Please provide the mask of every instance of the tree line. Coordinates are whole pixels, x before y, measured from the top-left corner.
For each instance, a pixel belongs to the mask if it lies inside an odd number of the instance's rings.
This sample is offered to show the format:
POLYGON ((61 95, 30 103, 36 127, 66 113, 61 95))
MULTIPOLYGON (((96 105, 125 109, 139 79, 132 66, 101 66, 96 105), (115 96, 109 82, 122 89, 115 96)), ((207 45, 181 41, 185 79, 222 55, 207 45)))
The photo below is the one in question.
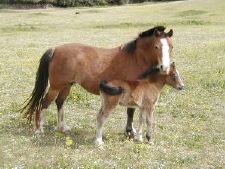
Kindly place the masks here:
POLYGON ((34 5, 52 5, 58 7, 67 7, 84 6, 96 6, 113 5, 120 5, 132 3, 138 3, 156 1, 175 1, 173 0, 0 0, 0 3, 9 4, 9 5, 14 4, 34 5))

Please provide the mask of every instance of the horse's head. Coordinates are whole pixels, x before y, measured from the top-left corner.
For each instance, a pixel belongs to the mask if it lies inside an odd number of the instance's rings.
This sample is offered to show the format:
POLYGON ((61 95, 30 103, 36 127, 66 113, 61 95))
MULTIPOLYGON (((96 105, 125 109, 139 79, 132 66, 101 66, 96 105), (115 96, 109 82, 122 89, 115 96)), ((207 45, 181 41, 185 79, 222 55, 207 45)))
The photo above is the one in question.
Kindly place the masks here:
POLYGON ((147 63, 152 63, 156 65, 160 68, 161 73, 166 74, 168 74, 170 69, 170 59, 173 46, 172 43, 172 38, 173 32, 172 28, 168 33, 164 32, 165 28, 166 27, 160 26, 158 26, 141 33, 140 33, 136 43, 137 45, 137 52, 139 52, 139 57, 143 57, 144 59, 143 60, 147 63))
POLYGON ((167 76, 166 83, 174 88, 178 90, 182 90, 184 88, 184 84, 181 78, 177 69, 176 70, 175 62, 174 62, 170 64, 170 70, 168 75, 167 76))

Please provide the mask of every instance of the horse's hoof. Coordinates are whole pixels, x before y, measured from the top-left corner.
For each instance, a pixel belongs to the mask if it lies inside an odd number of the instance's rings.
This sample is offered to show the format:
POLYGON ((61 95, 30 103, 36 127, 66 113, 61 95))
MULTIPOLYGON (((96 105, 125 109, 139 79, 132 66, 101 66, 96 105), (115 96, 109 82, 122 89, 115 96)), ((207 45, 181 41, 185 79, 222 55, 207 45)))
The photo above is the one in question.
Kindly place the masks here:
POLYGON ((97 146, 101 146, 105 143, 101 140, 103 139, 96 139, 95 141, 95 145, 97 146))
POLYGON ((154 145, 154 142, 152 141, 148 141, 149 146, 150 145, 154 145))
POLYGON ((125 135, 130 139, 134 139, 136 135, 136 130, 134 128, 131 130, 126 130, 125 135))
POLYGON ((126 132, 125 135, 130 139, 131 139, 135 138, 136 134, 136 131, 128 131, 130 132, 126 132))
POLYGON ((42 129, 36 129, 34 133, 36 135, 44 134, 44 130, 42 129))

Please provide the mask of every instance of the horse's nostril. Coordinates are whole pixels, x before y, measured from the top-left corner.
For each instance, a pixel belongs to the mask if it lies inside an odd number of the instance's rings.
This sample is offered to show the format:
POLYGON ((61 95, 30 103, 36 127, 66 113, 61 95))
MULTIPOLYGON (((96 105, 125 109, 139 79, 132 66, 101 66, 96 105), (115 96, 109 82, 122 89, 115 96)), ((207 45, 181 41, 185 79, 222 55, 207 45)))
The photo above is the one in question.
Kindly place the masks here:
POLYGON ((161 65, 160 68, 163 69, 163 65, 161 65))
POLYGON ((185 87, 183 86, 179 86, 178 89, 181 90, 185 87))

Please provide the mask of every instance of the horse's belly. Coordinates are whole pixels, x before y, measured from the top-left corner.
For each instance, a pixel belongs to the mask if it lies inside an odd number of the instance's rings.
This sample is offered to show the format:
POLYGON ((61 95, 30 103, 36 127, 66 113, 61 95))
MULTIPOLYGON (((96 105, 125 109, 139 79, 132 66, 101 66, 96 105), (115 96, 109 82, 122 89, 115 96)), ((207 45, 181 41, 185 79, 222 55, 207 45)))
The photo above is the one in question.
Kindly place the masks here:
POLYGON ((98 95, 99 95, 99 81, 93 81, 87 80, 79 84, 85 89, 85 90, 93 94, 98 95))
POLYGON ((119 103, 119 105, 130 108, 138 108, 140 107, 136 104, 124 103, 119 103))

